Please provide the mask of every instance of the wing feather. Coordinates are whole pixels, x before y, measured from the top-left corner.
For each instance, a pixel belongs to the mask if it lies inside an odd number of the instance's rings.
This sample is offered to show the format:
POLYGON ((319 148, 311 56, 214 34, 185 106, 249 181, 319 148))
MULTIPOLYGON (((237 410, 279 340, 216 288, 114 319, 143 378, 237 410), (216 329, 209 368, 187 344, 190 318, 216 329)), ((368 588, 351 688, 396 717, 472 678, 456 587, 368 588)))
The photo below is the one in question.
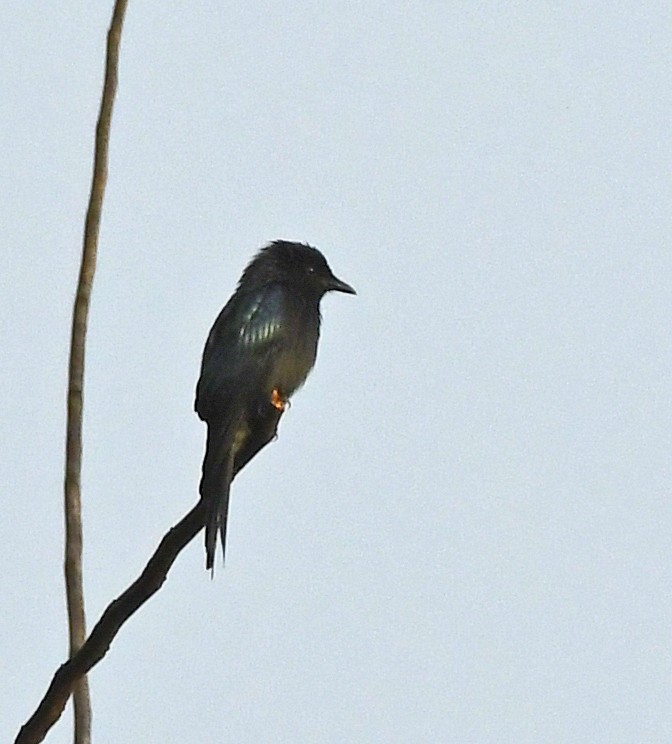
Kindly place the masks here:
POLYGON ((197 388, 195 408, 201 418, 206 420, 214 415, 221 415, 236 392, 242 389, 250 379, 258 377, 260 371, 268 365, 279 340, 285 331, 285 306, 282 289, 279 285, 269 285, 251 293, 237 292, 226 305, 212 327, 204 352, 200 377, 197 388))

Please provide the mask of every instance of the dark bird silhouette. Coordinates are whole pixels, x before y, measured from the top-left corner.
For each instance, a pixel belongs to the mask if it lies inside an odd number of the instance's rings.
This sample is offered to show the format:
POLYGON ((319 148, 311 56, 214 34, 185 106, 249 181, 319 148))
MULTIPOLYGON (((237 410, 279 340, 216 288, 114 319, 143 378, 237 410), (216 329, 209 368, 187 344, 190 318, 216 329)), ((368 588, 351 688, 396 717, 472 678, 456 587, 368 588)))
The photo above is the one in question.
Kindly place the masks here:
POLYGON ((235 475, 267 444, 276 436, 277 426, 291 396, 303 383, 315 363, 321 318, 319 304, 324 294, 331 290, 355 294, 352 287, 335 277, 322 254, 309 245, 278 240, 263 248, 244 270, 236 290, 216 319, 206 342, 196 394, 195 410, 208 427, 200 490, 201 498, 207 502, 205 532, 206 568, 213 569, 218 530, 224 555, 230 486, 235 475))

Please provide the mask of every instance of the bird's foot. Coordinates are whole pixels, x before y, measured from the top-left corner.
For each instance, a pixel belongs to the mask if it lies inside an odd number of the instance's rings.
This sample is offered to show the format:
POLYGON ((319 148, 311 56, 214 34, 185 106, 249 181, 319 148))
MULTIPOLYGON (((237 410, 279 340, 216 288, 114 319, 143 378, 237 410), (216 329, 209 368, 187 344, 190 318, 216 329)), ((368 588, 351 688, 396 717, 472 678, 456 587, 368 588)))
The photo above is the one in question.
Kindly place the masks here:
POLYGON ((289 401, 281 396, 277 388, 274 388, 271 395, 271 403, 278 411, 283 412, 289 405, 289 401))

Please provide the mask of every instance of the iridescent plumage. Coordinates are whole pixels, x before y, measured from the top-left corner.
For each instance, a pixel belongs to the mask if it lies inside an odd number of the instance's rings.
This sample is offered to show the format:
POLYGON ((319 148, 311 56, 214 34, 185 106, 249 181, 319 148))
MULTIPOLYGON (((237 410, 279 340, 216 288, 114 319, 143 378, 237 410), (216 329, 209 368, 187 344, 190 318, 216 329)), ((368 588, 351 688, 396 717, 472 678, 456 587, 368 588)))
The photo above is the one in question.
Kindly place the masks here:
POLYGON ((275 436, 284 405, 276 402, 287 401, 304 382, 315 361, 320 329, 319 303, 325 292, 332 290, 355 294, 354 290, 334 276, 322 254, 312 246, 284 241, 276 241, 259 252, 246 268, 236 290, 214 323, 205 346, 195 405, 198 414, 208 425, 208 434, 200 491, 202 497, 209 502, 206 526, 206 567, 213 568, 217 531, 220 531, 224 551, 230 485, 237 472, 275 436))

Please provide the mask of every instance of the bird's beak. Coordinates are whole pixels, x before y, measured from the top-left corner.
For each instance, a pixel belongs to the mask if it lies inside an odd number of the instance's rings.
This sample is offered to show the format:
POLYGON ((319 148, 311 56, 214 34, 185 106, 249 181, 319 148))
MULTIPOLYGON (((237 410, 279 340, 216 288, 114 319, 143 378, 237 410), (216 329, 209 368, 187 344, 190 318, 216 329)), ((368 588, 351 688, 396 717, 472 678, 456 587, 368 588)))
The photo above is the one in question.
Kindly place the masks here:
POLYGON ((357 295, 355 289, 351 286, 343 281, 332 275, 332 276, 328 281, 326 287, 327 291, 337 291, 349 294, 357 295))

